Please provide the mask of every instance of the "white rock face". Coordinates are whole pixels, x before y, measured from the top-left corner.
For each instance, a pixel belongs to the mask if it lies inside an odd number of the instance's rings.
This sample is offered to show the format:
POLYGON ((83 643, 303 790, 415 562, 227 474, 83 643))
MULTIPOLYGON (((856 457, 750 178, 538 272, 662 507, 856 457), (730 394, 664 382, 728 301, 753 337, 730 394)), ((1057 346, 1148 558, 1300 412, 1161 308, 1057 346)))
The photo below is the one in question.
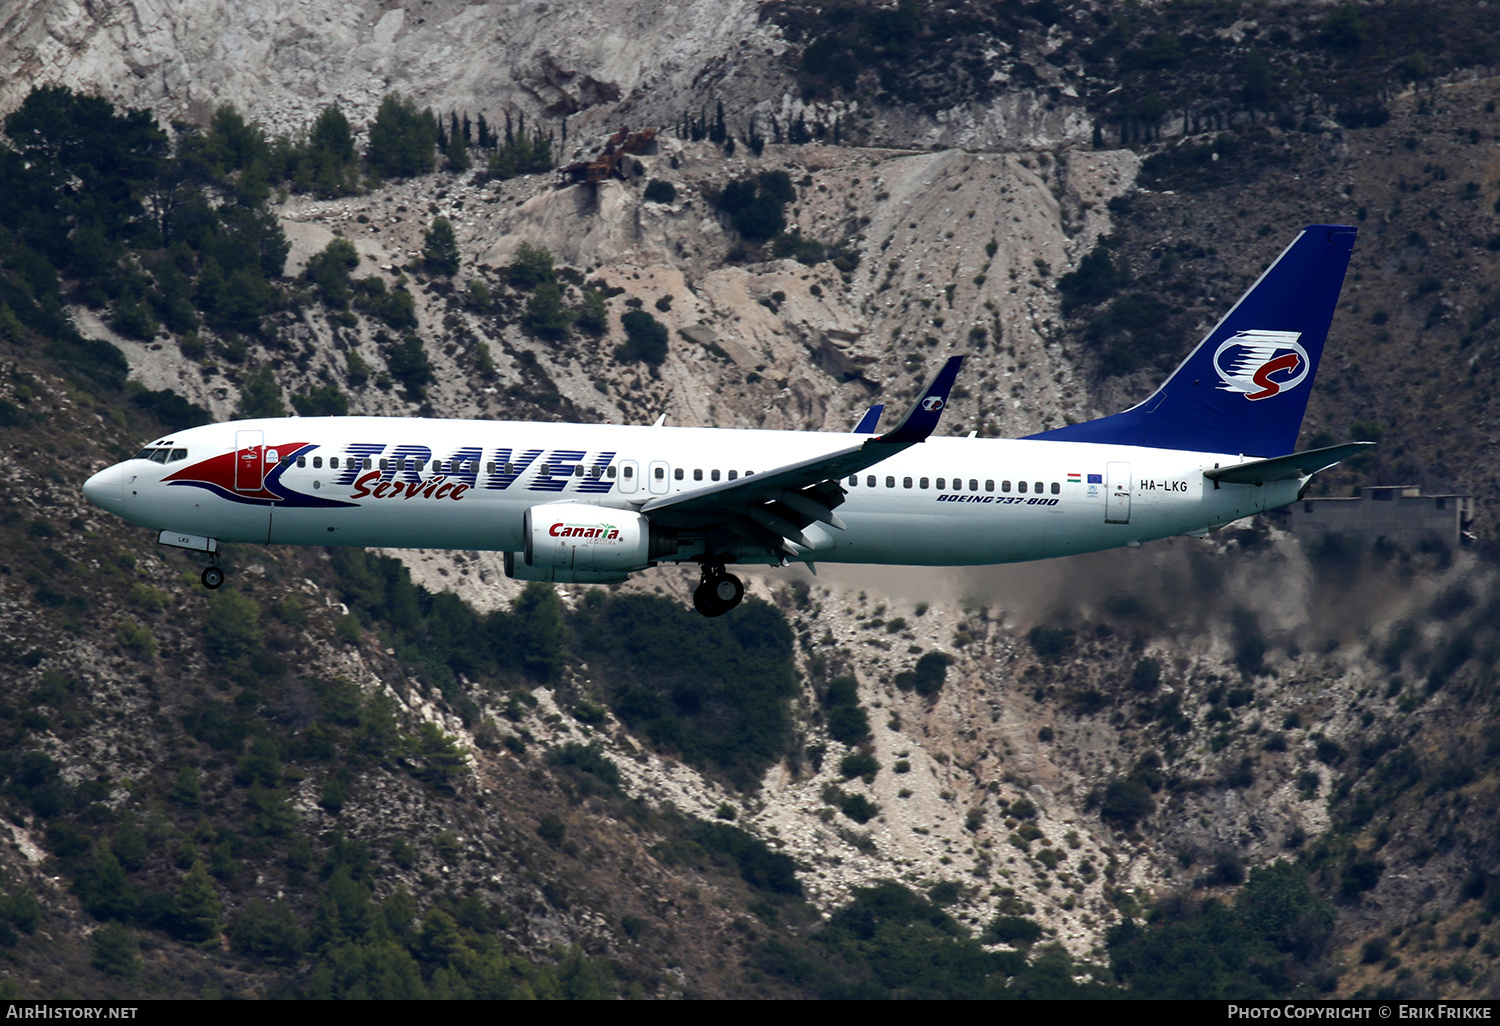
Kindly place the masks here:
MULTIPOLYGON (((509 109, 556 118, 598 105, 653 97, 665 113, 705 67, 759 34, 756 5, 745 0, 696 0, 689 4, 648 0, 567 0, 549 3, 373 2, 354 0, 133 0, 111 3, 86 0, 11 0, 0 15, 0 110, 12 110, 35 84, 60 84, 181 119, 198 121, 226 102, 275 129, 303 128, 323 106, 336 101, 356 120, 370 117, 384 94, 397 90, 434 109, 496 113, 509 109)), ((774 43, 760 38, 758 53, 774 43)))
POLYGON ((928 113, 903 108, 860 110, 860 102, 805 103, 783 56, 788 46, 775 25, 760 22, 760 6, 750 0, 557 0, 553 2, 475 3, 449 0, 10 0, 0 7, 0 113, 14 109, 36 85, 63 85, 129 106, 154 109, 163 119, 204 123, 215 108, 227 102, 274 133, 304 131, 322 108, 337 102, 357 128, 371 119, 382 97, 395 91, 439 112, 458 111, 498 119, 508 111, 557 126, 567 116, 567 158, 595 150, 599 138, 620 125, 670 127, 723 102, 732 132, 741 136, 753 115, 764 133, 770 116, 789 126, 799 115, 823 125, 859 112, 872 141, 885 145, 987 149, 1043 148, 1083 143, 1092 125, 1072 91, 1017 90, 990 101, 928 113))

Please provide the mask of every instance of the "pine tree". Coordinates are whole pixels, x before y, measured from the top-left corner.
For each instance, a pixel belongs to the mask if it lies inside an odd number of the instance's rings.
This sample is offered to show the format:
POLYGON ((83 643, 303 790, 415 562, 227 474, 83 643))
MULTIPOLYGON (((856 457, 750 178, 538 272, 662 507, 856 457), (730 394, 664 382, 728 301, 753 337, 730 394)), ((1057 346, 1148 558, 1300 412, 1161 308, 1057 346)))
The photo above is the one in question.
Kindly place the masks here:
POLYGON ((191 943, 204 944, 211 943, 220 931, 222 908, 214 885, 201 861, 197 861, 185 878, 174 903, 174 934, 180 939, 191 943))
POLYGON ((433 273, 448 276, 455 274, 460 267, 460 254, 452 225, 446 218, 434 218, 429 231, 425 233, 423 256, 425 266, 433 273))
POLYGON ((430 172, 433 167, 439 129, 438 121, 430 110, 419 112, 412 101, 391 94, 384 99, 370 128, 367 161, 373 172, 389 177, 407 177, 430 172))

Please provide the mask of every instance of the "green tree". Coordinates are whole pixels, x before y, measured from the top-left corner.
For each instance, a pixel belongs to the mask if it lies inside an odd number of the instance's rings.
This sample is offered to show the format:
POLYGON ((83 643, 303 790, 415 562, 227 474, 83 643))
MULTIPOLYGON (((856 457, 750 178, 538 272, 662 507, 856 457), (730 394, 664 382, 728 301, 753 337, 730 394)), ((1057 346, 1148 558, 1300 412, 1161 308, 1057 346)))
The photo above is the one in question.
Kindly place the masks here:
POLYGON ((582 296, 582 301, 573 314, 574 322, 579 329, 595 336, 603 335, 608 329, 608 315, 604 295, 596 289, 584 289, 582 296))
POLYGON ((235 409, 235 417, 245 419, 285 417, 286 409, 282 399, 281 390, 269 365, 263 365, 245 377, 241 387, 241 395, 235 409))
POLYGON ((222 908, 215 887, 202 862, 198 860, 185 877, 174 902, 173 917, 173 933, 178 939, 195 944, 210 944, 220 931, 222 908))
POLYGON ((424 235, 423 259, 428 271, 449 277, 458 271, 460 263, 460 254, 453 227, 447 219, 439 217, 434 219, 429 230, 424 235))
POLYGON ((335 238, 319 253, 310 258, 304 272, 304 278, 313 284, 325 303, 337 309, 346 309, 351 295, 351 283, 350 272, 359 264, 359 256, 352 242, 343 238, 335 238))
POLYGON ((523 291, 530 291, 542 284, 555 284, 556 279, 552 253, 544 247, 535 247, 523 241, 517 249, 514 260, 507 269, 507 279, 512 286, 523 291))
POLYGON ((236 591, 226 589, 215 593, 210 601, 206 621, 205 650, 210 659, 219 662, 228 662, 258 653, 263 643, 259 622, 260 606, 254 600, 236 591))
POLYGON ((297 171, 299 187, 313 191, 321 197, 328 198, 349 194, 357 190, 354 181, 355 151, 353 137, 348 120, 337 106, 329 106, 320 113, 311 130, 305 155, 297 171))
POLYGON ((535 336, 555 341, 567 339, 571 322, 571 313, 563 303, 561 289, 554 283, 544 283, 537 286, 524 309, 521 322, 524 329, 535 336))
POLYGON ((444 152, 445 169, 455 173, 461 173, 469 169, 472 163, 468 150, 468 146, 460 133, 455 132, 450 134, 444 152))
POLYGON ((622 362, 643 362, 654 368, 664 362, 668 354, 668 333, 666 328, 650 314, 640 310, 631 310, 624 314, 621 322, 626 334, 626 342, 616 349, 615 357, 622 362))
POLYGON ((413 102, 392 94, 384 98, 369 131, 369 143, 366 158, 371 171, 383 177, 399 178, 425 174, 433 170, 438 132, 436 119, 431 111, 418 111, 413 102))
POLYGON ((108 842, 98 844, 92 866, 78 878, 76 888, 81 902, 86 910, 97 919, 129 922, 134 918, 140 899, 139 891, 129 882, 124 869, 114 854, 108 842))
POLYGON ((264 961, 273 965, 289 966, 297 963, 307 947, 308 937, 289 905, 282 899, 270 904, 259 899, 248 903, 237 918, 230 933, 231 945, 235 951, 264 961))
POLYGON ((299 393, 291 395, 291 402, 298 415, 303 417, 344 416, 348 415, 349 403, 347 395, 335 385, 312 386, 306 393, 299 393))
POLYGON ((30 169, 27 177, 51 197, 51 209, 35 208, 40 219, 31 235, 50 256, 61 253, 67 244, 66 222, 97 225, 108 238, 139 239, 151 226, 140 200, 168 153, 168 139, 149 112, 142 110, 117 111, 102 98, 78 95, 62 85, 35 88, 16 110, 4 117, 4 132, 22 162, 30 169))
POLYGON ((519 659, 525 672, 534 679, 545 683, 556 679, 560 674, 567 654, 568 632, 563 616, 562 606, 554 589, 548 585, 533 582, 528 584, 514 604, 512 611, 519 659))
POLYGON ((406 334, 396 341, 387 345, 384 351, 387 366, 392 376, 406 387, 408 395, 415 399, 425 394, 425 388, 436 380, 434 368, 423 347, 420 339, 415 334, 406 334))
POLYGON ((123 979, 134 979, 139 973, 141 968, 137 943, 132 933, 122 925, 112 922, 95 931, 91 943, 91 962, 93 966, 108 975, 123 979))
POLYGON ((789 175, 783 171, 766 171, 753 178, 731 182, 723 190, 717 204, 718 208, 728 214, 735 228, 746 240, 760 242, 769 240, 784 230, 786 224, 784 210, 786 204, 795 200, 796 194, 789 175))
POLYGON ((197 767, 184 765, 180 768, 170 796, 172 801, 189 809, 197 809, 201 803, 201 785, 197 767))

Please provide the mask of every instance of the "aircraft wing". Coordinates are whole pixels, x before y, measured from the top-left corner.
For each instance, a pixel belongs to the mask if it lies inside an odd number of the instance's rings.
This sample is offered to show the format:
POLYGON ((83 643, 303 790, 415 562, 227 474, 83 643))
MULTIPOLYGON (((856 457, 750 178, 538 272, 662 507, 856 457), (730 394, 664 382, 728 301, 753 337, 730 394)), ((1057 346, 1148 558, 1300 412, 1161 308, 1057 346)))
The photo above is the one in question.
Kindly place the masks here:
POLYGON ((1308 477, 1377 444, 1373 442, 1353 442, 1324 448, 1314 449, 1288 455, 1203 471, 1205 477, 1216 482, 1243 484, 1260 484, 1308 477))
POLYGON ((665 526, 703 528, 721 525, 785 555, 799 555, 783 543, 784 538, 810 549, 812 545, 800 530, 815 521, 844 529, 832 510, 843 501, 844 493, 837 480, 865 469, 925 440, 936 427, 964 357, 951 357, 929 383, 895 429, 858 444, 767 471, 673 495, 652 498, 639 507, 640 511, 665 526))

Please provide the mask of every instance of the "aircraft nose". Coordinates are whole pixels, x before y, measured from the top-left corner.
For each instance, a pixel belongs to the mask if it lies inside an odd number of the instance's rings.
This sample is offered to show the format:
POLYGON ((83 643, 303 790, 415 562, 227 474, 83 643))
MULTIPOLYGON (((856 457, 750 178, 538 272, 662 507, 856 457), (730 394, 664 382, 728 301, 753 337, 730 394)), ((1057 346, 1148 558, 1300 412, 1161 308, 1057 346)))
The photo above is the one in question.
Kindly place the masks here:
POLYGON ((120 514, 123 504, 123 492, 124 476, 120 465, 116 464, 94 474, 83 485, 83 494, 88 501, 110 512, 120 514))

